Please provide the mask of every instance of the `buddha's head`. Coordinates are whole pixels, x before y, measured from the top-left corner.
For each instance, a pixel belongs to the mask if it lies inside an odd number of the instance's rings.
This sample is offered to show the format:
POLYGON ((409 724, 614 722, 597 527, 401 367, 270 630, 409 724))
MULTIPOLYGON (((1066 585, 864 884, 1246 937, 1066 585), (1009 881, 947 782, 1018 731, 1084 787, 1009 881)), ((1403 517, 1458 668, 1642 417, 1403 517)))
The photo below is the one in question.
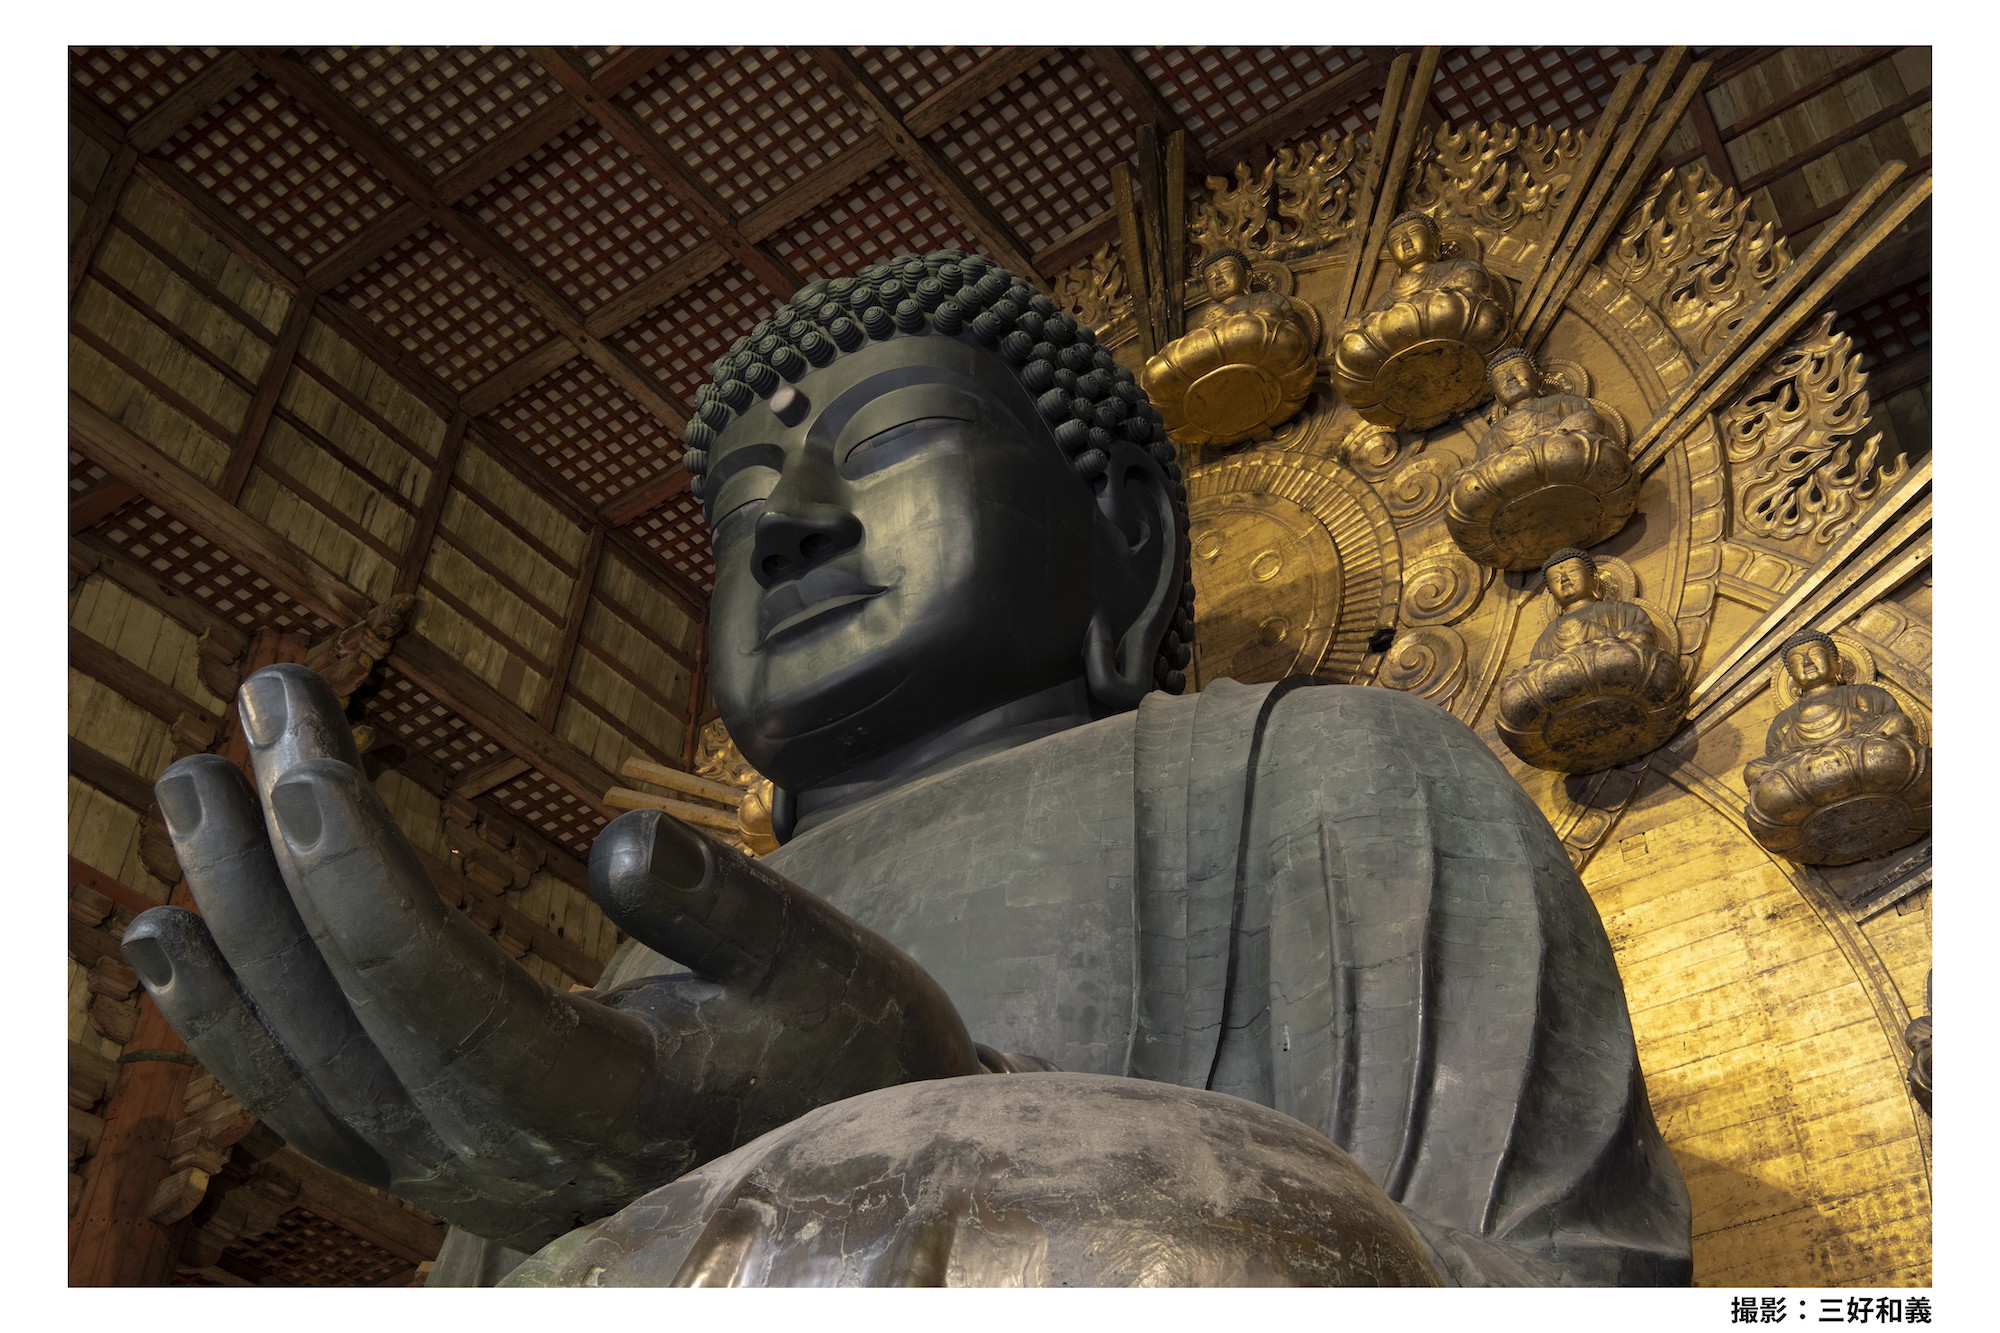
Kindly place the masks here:
POLYGON ((1235 249, 1222 249, 1207 258, 1202 265, 1202 276, 1209 295, 1215 302, 1242 295, 1249 290, 1250 264, 1246 255, 1235 249))
POLYGON ((1521 347, 1507 347, 1493 353, 1487 360, 1488 375, 1497 401, 1503 409, 1511 410, 1536 397, 1543 391, 1539 370, 1531 354, 1521 347))
POLYGON ((1442 237, 1436 222, 1426 214, 1413 211, 1398 215, 1390 224, 1387 237, 1387 245, 1390 256, 1399 267, 1405 270, 1414 270, 1436 260, 1442 252, 1442 237))
POLYGON ((1838 682, 1840 665, 1837 647, 1829 635, 1809 629, 1795 633, 1785 640, 1780 649, 1781 658, 1787 671, 1803 692, 1830 687, 1838 682))
POLYGON ((1098 714, 1133 708, 1149 689, 1181 690, 1193 620, 1184 488, 1159 419, 1139 387, 1084 326, 990 260, 949 251, 869 266, 854 277, 811 284, 732 349, 697 396, 685 463, 710 524, 716 568, 708 656, 717 708, 748 761, 793 794, 815 789, 964 720, 1081 679, 1098 714))
POLYGON ((1591 557, 1583 550, 1574 547, 1557 550, 1543 562, 1542 569, 1548 590, 1562 610, 1566 611, 1573 606, 1597 599, 1596 566, 1591 557))

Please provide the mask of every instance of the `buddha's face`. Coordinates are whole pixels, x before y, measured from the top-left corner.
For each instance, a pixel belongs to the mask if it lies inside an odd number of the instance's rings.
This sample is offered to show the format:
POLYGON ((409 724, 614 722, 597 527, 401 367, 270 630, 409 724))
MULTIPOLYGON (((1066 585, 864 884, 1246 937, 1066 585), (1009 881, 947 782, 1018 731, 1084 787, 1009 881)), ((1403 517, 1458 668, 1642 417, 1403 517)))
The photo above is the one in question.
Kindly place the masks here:
POLYGON ((753 405, 725 429, 711 452, 706 482, 717 572, 711 608, 709 657, 717 706, 747 760, 788 790, 805 791, 954 721, 1077 677, 1091 611, 1095 504, 1090 486, 1074 473, 1009 365, 947 336, 927 335, 868 344, 753 405))
POLYGON ((1440 243, 1435 231, 1423 221, 1411 219, 1397 224, 1390 231, 1387 240, 1390 256, 1399 267, 1406 269, 1434 261, 1439 255, 1440 243))
POLYGON ((1540 389, 1539 380, 1530 361, 1524 357, 1512 357, 1492 367, 1490 377, 1496 399, 1504 409, 1513 409, 1535 397, 1540 389))
POLYGON ((1809 641, 1794 646, 1785 655, 1784 661, 1787 670, 1802 689, 1833 684, 1837 681, 1838 663, 1836 651, 1824 642, 1809 641))
POLYGON ((1550 566, 1546 573, 1547 588, 1560 606, 1567 607, 1595 597, 1595 575, 1588 563, 1580 558, 1571 558, 1550 566))
POLYGON ((1210 263, 1203 272, 1208 292, 1213 299, 1221 300, 1244 293, 1248 288, 1248 272, 1245 266, 1233 256, 1225 256, 1210 263))

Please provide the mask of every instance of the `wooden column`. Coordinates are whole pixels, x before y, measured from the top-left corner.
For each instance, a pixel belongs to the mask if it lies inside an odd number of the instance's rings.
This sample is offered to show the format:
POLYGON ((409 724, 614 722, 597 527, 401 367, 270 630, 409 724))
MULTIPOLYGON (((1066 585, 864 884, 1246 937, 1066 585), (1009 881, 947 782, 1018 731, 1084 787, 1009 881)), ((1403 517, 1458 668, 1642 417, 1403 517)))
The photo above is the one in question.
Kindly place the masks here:
MULTIPOLYGON (((120 1058, 118 1075, 105 1108, 103 1136, 96 1154, 86 1163, 83 1190, 70 1230, 70 1286, 163 1286, 172 1278, 186 1224, 158 1225, 148 1218, 155 1192, 167 1175, 167 1152, 176 1125, 181 1121, 184 1091, 194 1065, 185 1047, 148 996, 140 995, 138 1023, 120 1058)), ((307 639, 266 629, 255 632, 242 660, 245 673, 274 663, 303 661, 307 639)), ((249 771, 248 745, 233 700, 219 752, 249 771)), ((194 904, 184 879, 171 890, 170 904, 194 910, 194 904)))

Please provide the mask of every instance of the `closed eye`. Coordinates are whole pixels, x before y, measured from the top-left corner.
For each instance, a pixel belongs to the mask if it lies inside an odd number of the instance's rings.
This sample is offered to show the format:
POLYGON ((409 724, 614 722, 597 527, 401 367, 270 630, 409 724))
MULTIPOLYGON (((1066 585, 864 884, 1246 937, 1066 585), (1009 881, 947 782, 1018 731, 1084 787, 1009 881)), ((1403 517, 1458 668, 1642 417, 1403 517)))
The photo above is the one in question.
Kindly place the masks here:
POLYGON ((765 498, 759 497, 744 501, 715 522, 711 531, 711 543, 713 548, 720 548, 754 531, 755 521, 765 508, 765 498))
POLYGON ((910 420, 868 436, 849 448, 841 460, 842 474, 851 477, 868 474, 907 457, 942 433, 970 423, 967 417, 935 415, 910 420))

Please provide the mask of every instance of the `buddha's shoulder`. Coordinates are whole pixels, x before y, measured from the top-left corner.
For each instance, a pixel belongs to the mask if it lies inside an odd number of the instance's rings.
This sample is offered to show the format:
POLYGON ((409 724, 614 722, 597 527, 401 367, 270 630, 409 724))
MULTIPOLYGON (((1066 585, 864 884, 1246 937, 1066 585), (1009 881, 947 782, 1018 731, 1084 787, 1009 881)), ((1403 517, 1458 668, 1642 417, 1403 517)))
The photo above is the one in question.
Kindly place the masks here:
MULTIPOLYGON (((1260 750, 1268 757, 1307 757, 1327 754, 1333 749, 1389 751, 1415 743, 1440 744, 1486 750, 1474 732, 1451 713, 1425 699, 1387 688, 1294 680, 1251 687, 1220 681, 1205 694, 1212 703, 1225 691, 1254 691, 1263 701, 1255 710, 1261 718, 1260 750)), ((1192 706, 1193 696, 1177 701, 1183 706, 1192 706)))

